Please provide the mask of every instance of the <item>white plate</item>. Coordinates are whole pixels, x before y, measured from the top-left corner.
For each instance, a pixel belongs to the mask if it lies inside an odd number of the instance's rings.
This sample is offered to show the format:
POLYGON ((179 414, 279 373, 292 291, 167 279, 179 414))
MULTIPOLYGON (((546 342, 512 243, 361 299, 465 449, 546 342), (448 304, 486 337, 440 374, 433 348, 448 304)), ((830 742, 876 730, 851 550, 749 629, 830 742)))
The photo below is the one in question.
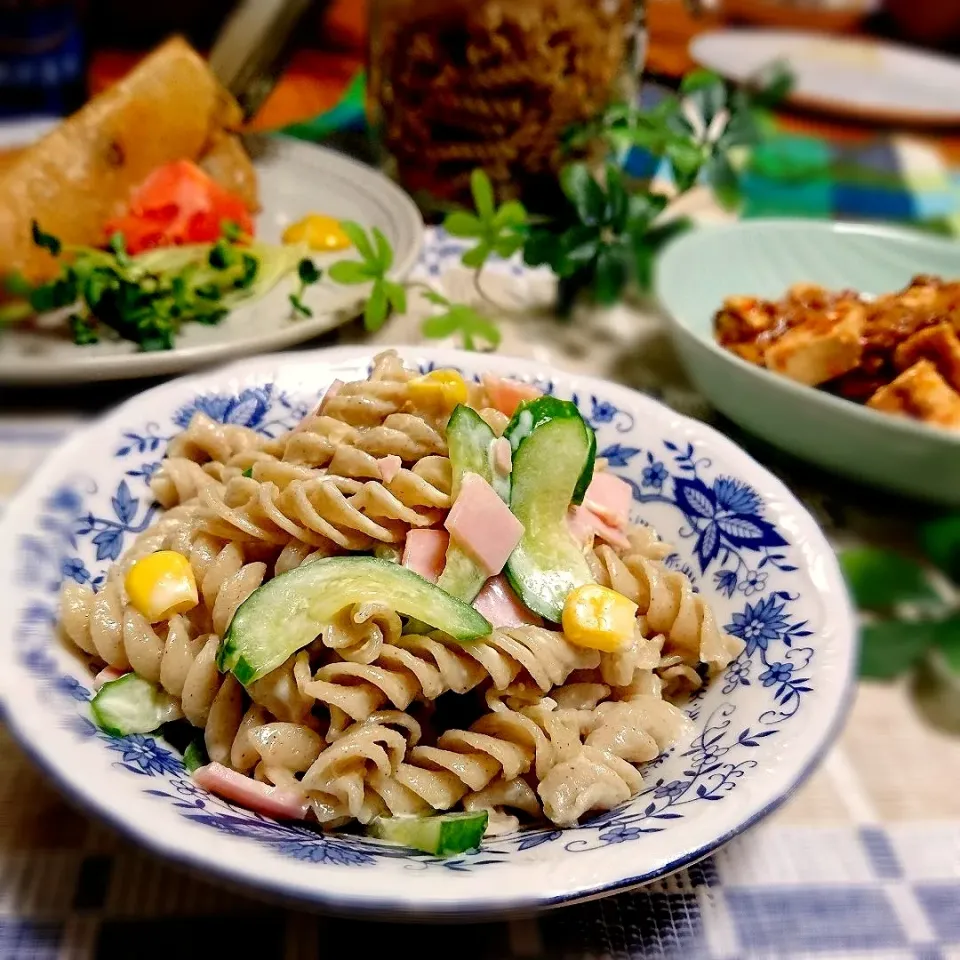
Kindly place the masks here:
POLYGON ((940 55, 878 40, 825 35, 804 31, 750 29, 726 29, 702 33, 692 41, 690 49, 693 59, 733 80, 742 81, 768 63, 784 59, 795 75, 795 84, 789 99, 800 106, 881 122, 945 125, 960 123, 960 62, 940 55))
POLYGON ((55 639, 56 596, 65 578, 95 580, 154 514, 145 478, 163 453, 163 440, 183 426, 195 410, 271 434, 294 425, 333 379, 361 378, 369 368, 369 349, 342 348, 253 360, 167 384, 136 397, 75 437, 46 463, 8 510, 0 529, 0 587, 7 613, 0 623, 0 698, 13 734, 68 796, 145 846, 208 876, 339 912, 423 918, 528 912, 632 887, 698 860, 773 810, 814 766, 837 731, 852 696, 856 644, 853 618, 833 553, 813 520, 781 483, 722 435, 626 388, 561 372, 530 361, 425 348, 400 348, 403 358, 424 370, 435 364, 523 377, 576 402, 598 432, 598 452, 635 487, 634 519, 650 521, 678 550, 670 564, 689 572, 726 627, 749 642, 740 659, 687 706, 696 735, 647 767, 641 796, 572 830, 532 829, 486 841, 479 852, 445 861, 352 836, 323 836, 297 825, 277 824, 207 795, 191 784, 175 751, 151 736, 114 739, 101 735, 89 720, 90 676, 55 639))
MULTIPOLYGON (((127 341, 106 341, 80 348, 74 344, 60 321, 43 332, 5 331, 0 339, 0 384, 39 384, 134 378, 181 372, 241 356, 277 350, 318 336, 355 317, 364 287, 342 287, 325 280, 308 290, 304 301, 313 309, 313 318, 293 318, 288 298, 294 279, 287 279, 258 301, 237 308, 218 326, 185 323, 174 350, 145 353, 127 341)), ((255 161, 263 210, 257 218, 257 236, 266 242, 279 242, 284 228, 310 211, 356 221, 368 229, 378 225, 390 242, 396 255, 392 275, 402 279, 415 264, 423 241, 423 222, 412 200, 393 183, 369 167, 328 149, 290 139, 270 138, 255 161)), ((0 146, 29 141, 47 129, 42 121, 0 130, 0 146)), ((348 252, 313 256, 318 266, 353 255, 348 252)))

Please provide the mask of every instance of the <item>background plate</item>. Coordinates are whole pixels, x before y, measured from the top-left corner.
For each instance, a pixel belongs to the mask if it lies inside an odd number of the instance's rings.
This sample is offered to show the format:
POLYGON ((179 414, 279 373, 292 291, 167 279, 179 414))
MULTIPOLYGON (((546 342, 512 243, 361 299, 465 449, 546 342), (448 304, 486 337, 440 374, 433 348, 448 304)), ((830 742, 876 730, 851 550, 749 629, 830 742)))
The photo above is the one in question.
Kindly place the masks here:
MULTIPOLYGON (((122 341, 79 347, 72 343, 61 322, 43 331, 7 330, 0 339, 0 384, 61 384, 70 382, 135 378, 180 372, 244 355, 273 351, 314 338, 356 316, 365 287, 344 287, 325 281, 309 289, 304 299, 314 312, 313 318, 292 318, 288 295, 296 278, 287 278, 259 301, 238 307, 217 327, 186 323, 172 351, 140 353, 135 344, 122 341)), ((285 227, 312 211, 358 222, 366 228, 379 227, 390 241, 395 255, 393 277, 404 278, 416 262, 423 240, 423 222, 412 200, 400 188, 371 168, 331 150, 285 138, 264 139, 255 158, 262 210, 257 219, 257 238, 278 243, 285 227)), ((28 123, 4 130, 2 144, 11 146, 16 139, 29 141, 45 129, 42 123, 28 123)), ((313 254, 318 266, 356 255, 349 250, 332 254, 313 254)))

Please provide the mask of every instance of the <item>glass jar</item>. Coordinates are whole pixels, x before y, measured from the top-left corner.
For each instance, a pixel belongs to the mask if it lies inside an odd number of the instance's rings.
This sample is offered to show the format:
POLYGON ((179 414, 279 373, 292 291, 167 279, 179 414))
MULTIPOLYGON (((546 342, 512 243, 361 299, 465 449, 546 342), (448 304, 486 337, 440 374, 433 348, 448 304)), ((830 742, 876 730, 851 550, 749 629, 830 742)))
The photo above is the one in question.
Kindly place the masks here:
POLYGON ((482 166, 493 180, 499 199, 520 198, 533 209, 544 209, 555 195, 558 168, 570 158, 563 146, 566 131, 597 116, 612 100, 632 101, 638 94, 643 42, 643 0, 372 0, 370 32, 368 108, 384 168, 427 209, 468 202, 471 170, 482 166))

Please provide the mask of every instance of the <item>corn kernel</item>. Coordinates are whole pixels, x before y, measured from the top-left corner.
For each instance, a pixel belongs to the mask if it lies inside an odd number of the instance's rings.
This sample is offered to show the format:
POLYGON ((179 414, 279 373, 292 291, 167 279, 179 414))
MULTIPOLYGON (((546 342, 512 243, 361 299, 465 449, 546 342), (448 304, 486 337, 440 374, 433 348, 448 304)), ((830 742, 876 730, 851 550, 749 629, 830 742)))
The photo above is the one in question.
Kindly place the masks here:
POLYGON ((198 591, 193 571, 188 558, 174 551, 165 550, 152 553, 138 560, 128 571, 125 581, 126 592, 131 603, 152 624, 192 609, 199 602, 198 591))
POLYGON ((305 243, 314 251, 335 251, 347 249, 351 246, 351 241, 344 231, 339 221, 329 216, 318 214, 311 214, 287 227, 282 238, 285 244, 305 243))
POLYGON ((576 645, 608 652, 616 652, 625 648, 631 643, 634 635, 637 604, 612 589, 596 584, 587 584, 572 590, 565 601, 562 617, 562 626, 567 639, 576 645))
POLYGON ((407 386, 411 397, 418 401, 441 406, 451 409, 458 404, 465 404, 468 399, 468 387, 462 376, 454 369, 437 369, 408 382, 407 386))

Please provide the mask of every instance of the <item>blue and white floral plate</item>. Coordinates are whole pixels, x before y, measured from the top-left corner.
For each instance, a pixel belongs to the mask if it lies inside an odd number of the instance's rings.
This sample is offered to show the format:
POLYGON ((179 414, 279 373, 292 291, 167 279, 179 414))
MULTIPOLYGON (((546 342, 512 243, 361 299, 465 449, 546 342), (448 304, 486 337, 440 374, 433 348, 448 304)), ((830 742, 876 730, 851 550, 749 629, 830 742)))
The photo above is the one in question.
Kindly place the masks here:
POLYGON ((23 746, 72 799, 152 850, 213 877, 337 912, 432 917, 528 912, 635 886, 698 860, 776 808, 814 766, 836 733, 852 695, 856 643, 854 622, 833 553, 813 520, 780 482, 720 434, 625 388, 514 359, 437 349, 401 348, 401 356, 418 367, 455 366, 472 375, 486 370, 527 379, 576 403, 598 432, 599 452, 634 488, 634 518, 652 523, 678 549, 668 562, 687 573, 714 606, 723 625, 746 641, 744 654, 687 706, 697 733, 645 769, 646 788, 638 798, 572 829, 535 828, 490 840, 476 853, 444 861, 352 836, 325 836, 302 826, 276 823, 211 796, 193 785, 173 748, 150 735, 113 739, 98 733, 89 716, 90 676, 56 636, 57 593, 67 579, 99 585, 109 564, 158 514, 147 485, 170 436, 186 425, 195 410, 272 435, 293 426, 334 378, 355 379, 367 374, 371 350, 347 348, 252 360, 161 386, 136 397, 76 436, 48 461, 13 503, 0 527, 0 588, 8 611, 0 627, 0 695, 7 722, 23 746))

